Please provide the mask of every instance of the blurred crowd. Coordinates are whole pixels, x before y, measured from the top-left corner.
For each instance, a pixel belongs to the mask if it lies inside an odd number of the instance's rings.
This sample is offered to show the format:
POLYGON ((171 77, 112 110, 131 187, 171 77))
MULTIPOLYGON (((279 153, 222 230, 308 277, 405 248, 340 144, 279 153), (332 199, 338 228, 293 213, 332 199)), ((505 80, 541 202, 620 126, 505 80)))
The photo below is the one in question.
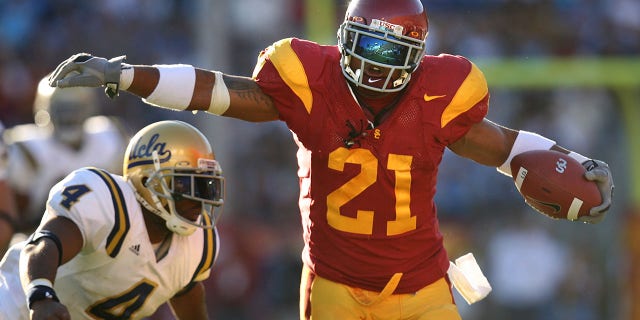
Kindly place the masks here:
MULTIPOLYGON (((627 297, 623 294, 625 262, 621 232, 625 211, 625 144, 621 142, 624 132, 617 100, 607 88, 565 88, 554 90, 520 90, 492 89, 489 118, 510 126, 540 133, 583 154, 608 161, 614 171, 617 189, 614 206, 604 223, 595 226, 552 220, 537 214, 523 203, 509 178, 447 152, 441 167, 437 197, 441 226, 452 259, 473 251, 494 289, 487 299, 471 306, 457 299, 464 319, 624 319, 627 297)), ((213 0, 120 0, 79 2, 68 0, 0 0, 0 121, 8 128, 34 121, 33 107, 38 81, 52 71, 60 61, 79 51, 107 57, 126 54, 128 62, 135 64, 185 63, 250 76, 259 51, 281 37, 305 37, 305 0, 213 0)), ((213 319, 296 319, 302 241, 297 203, 296 150, 288 130, 282 123, 267 123, 256 126, 206 115, 174 112, 143 106, 139 99, 123 93, 116 100, 98 99, 100 113, 119 118, 126 132, 134 132, 148 123, 169 117, 191 122, 208 134, 228 179, 227 201, 220 227, 222 250, 206 289, 213 319)), ((452 53, 475 59, 503 57, 612 56, 640 57, 640 2, 636 0, 424 0, 430 23, 427 54, 452 53)), ((335 8, 335 29, 325 31, 333 36, 346 8, 346 0, 331 0, 335 8)))

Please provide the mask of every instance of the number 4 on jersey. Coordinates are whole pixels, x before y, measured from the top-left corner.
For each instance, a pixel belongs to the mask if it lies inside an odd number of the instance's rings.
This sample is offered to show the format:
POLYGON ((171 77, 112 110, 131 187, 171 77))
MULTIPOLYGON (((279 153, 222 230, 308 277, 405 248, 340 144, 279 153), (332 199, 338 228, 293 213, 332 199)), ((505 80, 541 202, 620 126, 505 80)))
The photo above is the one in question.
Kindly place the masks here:
POLYGON ((73 185, 65 187, 61 194, 63 198, 60 204, 68 210, 84 195, 92 190, 85 185, 81 184, 82 185, 73 185))

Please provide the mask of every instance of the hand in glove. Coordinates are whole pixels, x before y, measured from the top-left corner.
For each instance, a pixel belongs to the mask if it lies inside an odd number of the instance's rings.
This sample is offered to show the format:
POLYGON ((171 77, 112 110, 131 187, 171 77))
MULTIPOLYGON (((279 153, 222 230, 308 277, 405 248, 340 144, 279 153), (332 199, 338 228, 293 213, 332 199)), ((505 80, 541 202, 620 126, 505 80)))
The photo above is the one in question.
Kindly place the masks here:
POLYGON ((116 57, 109 60, 99 57, 95 57, 86 53, 80 53, 72 56, 58 65, 49 78, 49 85, 53 87, 65 88, 66 87, 94 87, 105 86, 105 92, 111 99, 118 95, 122 61, 127 57, 123 56, 116 57))
POLYGON ((589 216, 580 217, 579 220, 586 223, 600 223, 604 218, 611 205, 614 187, 613 179, 611 171, 607 163, 599 160, 589 160, 583 163, 583 165, 586 169, 585 178, 596 183, 601 195, 602 203, 598 206, 591 208, 589 216))

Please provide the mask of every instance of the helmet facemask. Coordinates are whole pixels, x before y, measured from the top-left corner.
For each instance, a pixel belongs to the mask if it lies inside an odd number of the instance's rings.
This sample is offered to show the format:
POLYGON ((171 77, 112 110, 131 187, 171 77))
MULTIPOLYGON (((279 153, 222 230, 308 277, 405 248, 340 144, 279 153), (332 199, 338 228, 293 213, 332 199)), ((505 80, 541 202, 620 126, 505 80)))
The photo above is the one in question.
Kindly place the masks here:
POLYGON ((224 180, 220 166, 216 160, 206 159, 198 159, 198 168, 161 167, 157 151, 153 151, 153 158, 155 170, 144 183, 145 187, 151 192, 151 196, 154 201, 151 211, 161 216, 166 222, 167 228, 176 233, 183 235, 191 235, 198 227, 208 229, 213 228, 222 210, 224 191, 224 180), (192 221, 184 217, 177 211, 175 202, 184 199, 198 201, 202 206, 200 215, 197 220, 192 221), (218 211, 214 209, 220 207, 218 211))
POLYGON ((340 49, 342 53, 341 66, 345 77, 351 82, 360 87, 379 92, 396 92, 402 90, 407 84, 411 74, 418 65, 425 50, 425 41, 403 35, 403 27, 379 20, 373 19, 370 25, 364 24, 364 19, 356 17, 354 19, 346 20, 340 27, 338 36, 340 49), (365 77, 364 71, 368 65, 387 70, 386 77, 376 81, 365 77), (358 58, 359 65, 354 71, 351 63, 353 58, 358 58), (380 86, 378 82, 384 82, 380 86))
POLYGON ((420 0, 350 0, 346 11, 344 20, 338 31, 338 46, 341 56, 340 65, 344 76, 352 84, 358 87, 377 92, 397 92, 403 90, 410 80, 412 72, 416 70, 425 53, 425 43, 428 33, 428 20, 426 11, 420 0))

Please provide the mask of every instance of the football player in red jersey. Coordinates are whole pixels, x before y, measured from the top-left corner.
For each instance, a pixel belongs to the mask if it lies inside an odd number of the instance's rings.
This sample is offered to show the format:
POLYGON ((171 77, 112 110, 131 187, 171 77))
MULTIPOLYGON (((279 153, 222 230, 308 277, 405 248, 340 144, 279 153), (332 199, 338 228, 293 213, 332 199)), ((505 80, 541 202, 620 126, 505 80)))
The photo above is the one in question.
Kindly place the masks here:
POLYGON ((434 199, 438 167, 445 149, 510 175, 509 162, 514 155, 533 149, 555 149, 570 154, 589 167, 586 178, 598 184, 604 202, 580 220, 593 224, 602 220, 611 203, 613 184, 608 165, 560 147, 553 141, 535 133, 510 129, 486 119, 489 97, 488 87, 481 70, 464 57, 444 54, 436 56, 425 55, 425 42, 428 31, 427 14, 419 0, 353 0, 339 29, 337 45, 327 46, 295 38, 282 39, 261 52, 252 77, 243 77, 195 68, 190 65, 131 65, 123 63, 124 56, 109 60, 83 53, 72 56, 57 67, 50 79, 50 85, 60 87, 85 86, 105 86, 108 95, 114 98, 121 89, 142 97, 149 104, 177 110, 203 110, 213 114, 254 122, 280 120, 288 124, 298 148, 300 194, 299 201, 305 246, 302 255, 304 266, 300 288, 300 319, 459 319, 447 273, 450 264, 439 230, 434 199))

